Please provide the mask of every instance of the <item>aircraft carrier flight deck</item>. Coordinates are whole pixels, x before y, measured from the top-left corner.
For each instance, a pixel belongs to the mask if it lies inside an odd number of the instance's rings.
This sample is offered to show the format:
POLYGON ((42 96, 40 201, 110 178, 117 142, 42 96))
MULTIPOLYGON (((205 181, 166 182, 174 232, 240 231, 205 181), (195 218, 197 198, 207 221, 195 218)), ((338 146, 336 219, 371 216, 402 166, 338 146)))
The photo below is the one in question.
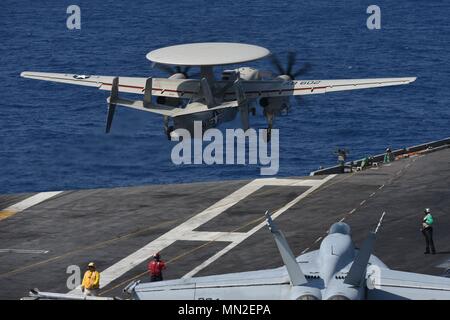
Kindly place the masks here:
POLYGON ((146 268, 151 255, 159 251, 168 265, 163 275, 165 279, 267 269, 282 266, 282 261, 272 237, 265 226, 264 213, 267 209, 272 213, 296 255, 317 249, 331 223, 343 221, 351 225, 353 238, 357 246, 362 244, 369 231, 374 229, 382 212, 387 212, 373 252, 392 269, 436 275, 444 275, 450 254, 450 148, 443 147, 433 152, 419 152, 387 164, 371 167, 365 170, 341 174, 330 173, 304 177, 276 178, 169 185, 151 185, 138 187, 0 195, 0 299, 19 299, 28 295, 28 291, 34 287, 47 292, 68 293, 68 266, 80 266, 82 273, 89 261, 95 261, 101 274, 101 296, 128 298, 121 290, 133 280, 150 281, 146 268), (420 230, 423 208, 431 208, 435 219, 434 236, 437 254, 424 255, 425 242, 420 230))

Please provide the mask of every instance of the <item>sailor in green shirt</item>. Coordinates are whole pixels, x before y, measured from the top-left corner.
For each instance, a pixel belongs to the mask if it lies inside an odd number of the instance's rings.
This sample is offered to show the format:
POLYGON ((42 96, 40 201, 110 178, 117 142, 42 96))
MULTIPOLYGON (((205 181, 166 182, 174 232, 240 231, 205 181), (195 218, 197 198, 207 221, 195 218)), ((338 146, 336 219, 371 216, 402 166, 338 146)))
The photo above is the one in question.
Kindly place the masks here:
POLYGON ((383 162, 386 163, 388 163, 394 160, 394 158, 392 152, 390 148, 387 148, 386 151, 383 162))
POLYGON ((368 167, 369 163, 369 157, 367 156, 362 160, 360 169, 363 170, 367 167, 368 167))
POLYGON ((426 242, 426 247, 425 254, 429 254, 431 248, 431 253, 435 255, 435 249, 433 239, 433 228, 432 226, 434 222, 433 216, 431 215, 431 211, 428 207, 424 211, 424 216, 422 222, 422 228, 421 230, 425 238, 426 242))

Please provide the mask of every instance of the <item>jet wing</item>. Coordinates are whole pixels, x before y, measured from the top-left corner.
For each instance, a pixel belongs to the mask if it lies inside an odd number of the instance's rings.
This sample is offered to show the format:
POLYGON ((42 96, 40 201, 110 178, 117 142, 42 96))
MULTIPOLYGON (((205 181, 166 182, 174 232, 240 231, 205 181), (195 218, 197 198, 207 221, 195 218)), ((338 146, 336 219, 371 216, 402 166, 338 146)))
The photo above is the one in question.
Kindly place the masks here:
POLYGON ((289 279, 284 268, 276 268, 278 269, 254 271, 230 274, 209 276, 194 278, 184 278, 175 280, 171 280, 138 284, 133 288, 132 292, 137 299, 150 300, 155 299, 159 300, 174 299, 207 299, 236 300, 281 299, 283 293, 289 292, 290 284, 289 279))
MULTIPOLYGON (((106 90, 110 91, 112 86, 112 82, 115 76, 87 75, 55 73, 39 72, 30 72, 26 71, 21 73, 21 77, 46 81, 84 86, 95 87, 101 90, 106 90)), ((162 96, 180 98, 185 98, 189 99, 198 93, 199 89, 199 80, 189 79, 175 79, 153 78, 152 95, 157 96, 162 96)), ((144 94, 147 77, 119 77, 119 92, 140 94, 144 94)))
MULTIPOLYGON (((245 91, 247 98, 270 97, 278 97, 294 95, 301 95, 318 94, 339 91, 353 90, 362 89, 392 86, 408 84, 415 81, 416 77, 407 77, 403 78, 384 78, 362 79, 321 80, 304 80, 282 81, 278 80, 258 81, 243 81, 242 85, 245 91)), ((234 95, 234 92, 227 92, 226 95, 234 95)))
MULTIPOLYGON (((368 299, 412 299, 416 300, 433 299, 443 300, 444 299, 450 299, 450 278, 413 273, 398 271, 387 269, 380 269, 380 271, 373 274, 368 277, 369 285, 375 289, 368 290, 368 299)), ((371 273, 369 269, 367 273, 371 273)))
MULTIPOLYGON (((295 290, 292 292, 291 279, 287 267, 284 266, 273 269, 252 271, 190 278, 186 277, 179 279, 156 282, 144 283, 140 283, 130 286, 130 290, 124 289, 139 299, 190 299, 253 300, 294 299, 298 296, 295 290)), ((302 265, 302 269, 309 275, 317 275, 317 263, 316 265, 318 251, 316 250, 297 257, 296 261, 302 265)))

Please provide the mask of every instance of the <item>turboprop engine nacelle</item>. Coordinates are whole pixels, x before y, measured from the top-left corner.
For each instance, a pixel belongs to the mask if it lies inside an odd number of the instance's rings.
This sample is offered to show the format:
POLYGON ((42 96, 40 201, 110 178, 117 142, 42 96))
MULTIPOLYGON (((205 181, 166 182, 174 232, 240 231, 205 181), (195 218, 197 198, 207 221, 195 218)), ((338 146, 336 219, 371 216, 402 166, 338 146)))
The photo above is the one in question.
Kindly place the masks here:
POLYGON ((259 100, 259 104, 264 108, 265 113, 269 113, 273 114, 278 115, 290 106, 289 97, 264 97, 259 100))

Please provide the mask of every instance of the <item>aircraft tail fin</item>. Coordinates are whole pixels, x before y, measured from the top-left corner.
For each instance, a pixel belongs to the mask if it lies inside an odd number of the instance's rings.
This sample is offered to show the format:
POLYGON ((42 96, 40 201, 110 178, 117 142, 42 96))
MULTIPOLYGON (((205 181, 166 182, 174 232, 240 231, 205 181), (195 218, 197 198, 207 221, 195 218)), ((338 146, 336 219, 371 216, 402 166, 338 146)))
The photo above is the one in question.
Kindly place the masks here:
POLYGON ((206 104, 209 107, 213 107, 216 105, 215 102, 213 94, 210 86, 206 78, 202 78, 200 81, 200 90, 203 94, 206 104))
POLYGON ((270 230, 273 235, 281 256, 286 267, 292 284, 294 286, 302 285, 307 283, 307 280, 304 275, 296 259, 283 234, 277 227, 274 223, 267 210, 265 213, 267 224, 270 230))
POLYGON ((370 232, 368 236, 364 242, 347 275, 344 281, 345 284, 356 286, 361 286, 365 278, 368 263, 370 258, 373 251, 376 238, 376 234, 381 224, 385 214, 384 211, 381 217, 375 230, 370 232))
POLYGON ((145 87, 144 92, 143 106, 147 108, 151 107, 152 101, 152 87, 153 81, 152 83, 152 78, 147 78, 145 87))

